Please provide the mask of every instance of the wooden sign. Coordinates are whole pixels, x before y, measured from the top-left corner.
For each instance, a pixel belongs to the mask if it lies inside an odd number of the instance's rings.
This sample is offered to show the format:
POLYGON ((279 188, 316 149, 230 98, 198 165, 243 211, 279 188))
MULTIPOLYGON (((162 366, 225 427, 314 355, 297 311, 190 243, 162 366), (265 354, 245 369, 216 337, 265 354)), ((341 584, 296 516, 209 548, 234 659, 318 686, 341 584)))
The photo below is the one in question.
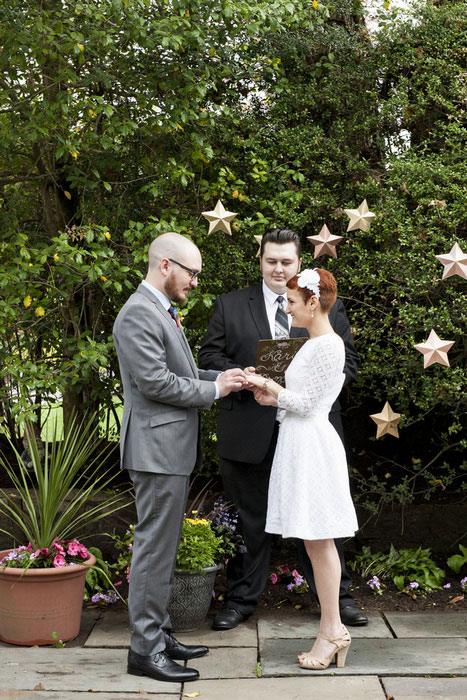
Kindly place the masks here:
POLYGON ((256 373, 272 379, 282 386, 285 386, 285 380, 284 375, 287 368, 298 351, 301 347, 308 339, 307 337, 300 338, 276 339, 259 340, 256 363, 256 373))

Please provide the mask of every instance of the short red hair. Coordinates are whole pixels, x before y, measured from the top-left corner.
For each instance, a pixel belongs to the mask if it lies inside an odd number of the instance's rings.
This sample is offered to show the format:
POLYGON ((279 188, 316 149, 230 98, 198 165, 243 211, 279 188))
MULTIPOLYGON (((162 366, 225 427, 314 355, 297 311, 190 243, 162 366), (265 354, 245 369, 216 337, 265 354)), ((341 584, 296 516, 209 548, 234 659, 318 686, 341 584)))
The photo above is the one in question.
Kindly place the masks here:
MULTIPOLYGON (((324 269, 316 268, 316 269, 320 277, 319 289, 320 295, 319 299, 322 310, 328 313, 335 302, 337 298, 337 286, 336 281, 332 273, 324 269)), ((313 295, 312 291, 305 287, 300 287, 298 284, 299 275, 296 275, 288 281, 286 286, 291 290, 300 292, 305 302, 307 302, 313 295)))

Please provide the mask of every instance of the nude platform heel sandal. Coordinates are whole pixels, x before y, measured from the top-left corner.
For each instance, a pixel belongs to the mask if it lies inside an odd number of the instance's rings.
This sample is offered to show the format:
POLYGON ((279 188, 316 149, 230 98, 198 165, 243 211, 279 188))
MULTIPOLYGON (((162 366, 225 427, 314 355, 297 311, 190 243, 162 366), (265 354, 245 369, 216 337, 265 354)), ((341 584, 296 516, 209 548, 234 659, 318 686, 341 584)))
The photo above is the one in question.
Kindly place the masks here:
POLYGON ((327 657, 321 658, 314 656, 311 652, 300 654, 298 657, 300 666, 305 669, 312 670, 325 670, 332 662, 335 656, 336 660, 336 668, 344 668, 347 653, 351 642, 351 637, 345 626, 342 626, 342 631, 340 635, 334 638, 320 634, 317 636, 336 645, 336 648, 327 657))

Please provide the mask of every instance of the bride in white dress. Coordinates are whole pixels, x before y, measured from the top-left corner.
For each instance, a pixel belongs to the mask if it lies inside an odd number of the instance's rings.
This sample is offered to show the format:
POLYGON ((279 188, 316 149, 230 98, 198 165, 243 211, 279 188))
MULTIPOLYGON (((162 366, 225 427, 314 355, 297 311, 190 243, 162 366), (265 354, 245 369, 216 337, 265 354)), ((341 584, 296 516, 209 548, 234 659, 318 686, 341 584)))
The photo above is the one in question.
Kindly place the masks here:
POLYGON ((303 668, 318 670, 326 668, 336 656, 336 666, 343 667, 350 642, 350 635, 341 622, 339 611, 339 590, 341 569, 334 539, 353 535, 358 528, 356 516, 350 493, 348 472, 345 451, 340 437, 327 418, 331 407, 341 390, 344 380, 345 349, 342 339, 334 332, 329 320, 329 311, 338 296, 335 280, 330 271, 315 269, 298 274, 287 283, 287 311, 292 317, 292 325, 307 328, 310 338, 299 350, 285 373, 286 389, 269 379, 253 374, 247 378, 256 386, 255 397, 261 405, 278 406, 281 423, 270 479, 266 531, 304 540, 307 553, 312 564, 321 611, 320 630, 311 652, 299 655, 299 663, 303 668))

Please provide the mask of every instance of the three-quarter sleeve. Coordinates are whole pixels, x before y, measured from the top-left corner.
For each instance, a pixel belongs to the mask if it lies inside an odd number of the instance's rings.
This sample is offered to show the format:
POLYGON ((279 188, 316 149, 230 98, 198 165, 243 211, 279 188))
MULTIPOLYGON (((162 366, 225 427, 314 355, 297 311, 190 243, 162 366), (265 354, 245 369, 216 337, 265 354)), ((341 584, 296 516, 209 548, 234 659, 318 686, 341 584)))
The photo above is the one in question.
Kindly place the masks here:
POLYGON ((344 380, 343 367, 343 349, 342 340, 336 336, 331 334, 323 339, 319 344, 312 344, 309 357, 307 359, 311 372, 304 372, 303 381, 303 390, 298 392, 284 389, 278 395, 278 407, 307 418, 314 413, 335 385, 338 376, 342 374, 342 381, 344 380))

